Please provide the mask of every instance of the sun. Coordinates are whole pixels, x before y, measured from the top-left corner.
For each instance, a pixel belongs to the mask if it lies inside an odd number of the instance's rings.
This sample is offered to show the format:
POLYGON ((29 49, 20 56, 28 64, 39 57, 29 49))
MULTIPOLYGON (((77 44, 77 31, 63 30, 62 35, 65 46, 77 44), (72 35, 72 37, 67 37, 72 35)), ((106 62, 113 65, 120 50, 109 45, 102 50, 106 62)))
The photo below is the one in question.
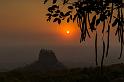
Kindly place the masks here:
POLYGON ((60 25, 62 26, 59 26, 58 30, 60 31, 58 31, 60 35, 64 38, 70 38, 68 39, 73 38, 76 36, 77 32, 77 28, 74 27, 77 25, 65 23, 63 24, 60 25))
POLYGON ((70 34, 70 31, 68 30, 65 32, 68 34, 70 34))

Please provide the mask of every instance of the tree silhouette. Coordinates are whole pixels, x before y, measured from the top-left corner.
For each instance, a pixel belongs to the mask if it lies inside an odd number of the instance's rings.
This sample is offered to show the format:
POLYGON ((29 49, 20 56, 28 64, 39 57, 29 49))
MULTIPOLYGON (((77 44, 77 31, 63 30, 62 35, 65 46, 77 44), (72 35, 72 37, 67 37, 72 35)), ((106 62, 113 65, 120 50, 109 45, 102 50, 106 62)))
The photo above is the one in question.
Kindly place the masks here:
POLYGON ((103 52, 100 66, 102 67, 104 62, 104 58, 108 56, 109 48, 109 43, 110 45, 109 39, 110 41, 110 34, 112 27, 116 27, 113 29, 116 29, 115 36, 119 37, 118 38, 118 40, 121 46, 121 49, 119 59, 122 57, 122 54, 124 42, 123 31, 124 33, 124 25, 123 10, 122 10, 124 6, 122 0, 44 0, 44 4, 45 4, 49 1, 51 1, 52 5, 48 8, 48 13, 46 14, 48 17, 47 21, 51 21, 56 22, 59 24, 63 21, 66 20, 68 24, 71 21, 76 22, 78 26, 79 27, 80 27, 81 36, 80 38, 80 42, 85 41, 86 37, 87 37, 91 38, 91 34, 95 33, 95 57, 96 65, 98 65, 97 48, 97 42, 98 38, 97 37, 100 32, 99 30, 98 32, 98 25, 102 24, 102 26, 100 27, 102 30, 102 34, 103 52), (105 34, 107 34, 107 41, 105 41, 105 34), (66 12, 62 11, 64 10, 68 10, 66 12), (90 26, 90 30, 89 28, 90 26), (107 28, 107 32, 106 30, 107 28), (114 14, 115 13, 117 14, 114 14))

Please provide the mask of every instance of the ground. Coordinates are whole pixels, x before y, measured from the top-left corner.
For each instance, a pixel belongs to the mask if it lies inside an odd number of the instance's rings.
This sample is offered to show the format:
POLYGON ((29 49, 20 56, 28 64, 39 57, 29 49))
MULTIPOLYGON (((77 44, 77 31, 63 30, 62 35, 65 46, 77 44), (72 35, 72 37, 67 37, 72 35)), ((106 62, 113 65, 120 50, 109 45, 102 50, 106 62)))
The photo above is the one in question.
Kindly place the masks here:
POLYGON ((113 64, 115 65, 106 66, 104 67, 103 72, 103 73, 101 72, 99 67, 94 67, 96 68, 91 67, 87 68, 80 68, 68 69, 58 70, 50 71, 45 73, 41 72, 37 72, 25 71, 21 71, 15 70, 7 72, 1 72, 0 75, 0 82, 124 82, 124 64, 113 64))

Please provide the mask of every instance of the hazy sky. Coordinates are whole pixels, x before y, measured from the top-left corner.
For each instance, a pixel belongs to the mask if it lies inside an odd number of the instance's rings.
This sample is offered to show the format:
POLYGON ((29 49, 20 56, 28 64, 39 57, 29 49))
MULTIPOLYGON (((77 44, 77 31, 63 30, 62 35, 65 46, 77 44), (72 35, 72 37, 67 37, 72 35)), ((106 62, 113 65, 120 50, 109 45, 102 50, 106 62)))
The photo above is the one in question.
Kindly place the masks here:
POLYGON ((48 48, 56 50, 56 52, 59 52, 57 56, 61 61, 63 57, 63 60, 68 60, 69 56, 65 55, 62 56, 62 54, 69 54, 61 49, 65 49, 65 48, 70 50, 69 52, 73 51, 70 49, 72 46, 76 46, 80 47, 79 38, 79 29, 75 27, 77 25, 63 23, 60 25, 59 25, 55 23, 49 23, 46 21, 46 17, 45 14, 47 13, 47 9, 48 5, 44 5, 42 1, 41 3, 41 0, 0 0, 0 69, 2 68, 15 67, 15 65, 18 65, 26 63, 31 62, 37 59, 37 58, 39 51, 40 48, 48 48), (68 35, 66 35, 65 30, 66 29, 70 29, 71 33, 68 35), (57 51, 58 47, 63 47, 58 50, 57 51), (68 46, 67 48, 65 47, 68 46))
POLYGON ((43 2, 40 2, 40 0, 5 0, 0 0, 0 38, 1 36, 0 41, 1 45, 31 45, 35 44, 50 45, 58 44, 61 42, 66 41, 66 39, 71 40, 73 39, 73 41, 65 42, 65 44, 71 44, 77 42, 79 42, 79 37, 75 39, 75 36, 79 35, 76 33, 77 29, 74 29, 73 36, 67 36, 61 33, 62 27, 66 28, 67 27, 72 27, 76 28, 74 26, 70 26, 74 24, 70 24, 66 25, 65 24, 64 22, 62 25, 59 25, 51 23, 46 22, 46 18, 45 14, 47 13, 47 8, 48 6, 43 4, 43 2), (57 41, 58 40, 60 41, 57 41))
MULTIPOLYGON (((75 62, 76 64, 74 65, 78 65, 76 62, 81 62, 81 61, 85 64, 92 62, 93 62, 94 52, 94 43, 93 45, 94 39, 88 39, 86 44, 82 43, 85 45, 81 45, 79 41, 80 39, 80 34, 79 29, 76 25, 72 23, 68 24, 67 23, 63 23, 60 25, 59 25, 55 23, 48 23, 46 20, 46 16, 48 4, 46 5, 43 4, 42 0, 0 0, 0 65, 4 67, 4 66, 8 65, 12 66, 16 64, 20 64, 21 62, 25 62, 36 60, 39 50, 39 48, 52 48, 56 51, 57 55, 58 58, 62 61, 66 61, 75 62), (70 30, 70 34, 68 35, 66 34, 65 30, 70 30)), ((115 46, 114 39, 112 38, 111 40, 113 43, 109 45, 115 46)), ((114 52, 110 52, 116 54, 118 49, 114 52)), ((116 49, 114 46, 113 50, 114 48, 116 49)))
MULTIPOLYGON (((79 41, 80 39, 80 32, 78 27, 77 29, 77 25, 72 23, 66 24, 68 23, 63 23, 60 25, 59 25, 56 23, 50 23, 45 20, 47 19, 45 15, 47 13, 47 9, 49 5, 49 4, 44 5, 43 2, 43 0, 6 0, 0 0, 0 42, 1 46, 13 45, 42 45, 46 46, 51 45, 80 45, 79 41), (67 35, 65 31, 69 29, 70 31, 70 35, 67 35)), ((92 42, 95 40, 93 39, 88 39, 88 44, 92 45, 93 47, 92 42)))

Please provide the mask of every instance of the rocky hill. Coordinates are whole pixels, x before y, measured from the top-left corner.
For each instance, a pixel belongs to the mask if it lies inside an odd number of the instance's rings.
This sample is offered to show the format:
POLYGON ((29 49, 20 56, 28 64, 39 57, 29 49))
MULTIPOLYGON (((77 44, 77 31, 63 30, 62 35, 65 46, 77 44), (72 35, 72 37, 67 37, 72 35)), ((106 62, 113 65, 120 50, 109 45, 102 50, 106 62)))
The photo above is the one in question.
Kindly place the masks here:
POLYGON ((23 68, 20 69, 22 70, 25 71, 23 70, 30 71, 45 71, 56 70, 65 69, 65 66, 56 58, 55 54, 52 50, 42 49, 40 51, 38 60, 31 64, 26 66, 23 68))

